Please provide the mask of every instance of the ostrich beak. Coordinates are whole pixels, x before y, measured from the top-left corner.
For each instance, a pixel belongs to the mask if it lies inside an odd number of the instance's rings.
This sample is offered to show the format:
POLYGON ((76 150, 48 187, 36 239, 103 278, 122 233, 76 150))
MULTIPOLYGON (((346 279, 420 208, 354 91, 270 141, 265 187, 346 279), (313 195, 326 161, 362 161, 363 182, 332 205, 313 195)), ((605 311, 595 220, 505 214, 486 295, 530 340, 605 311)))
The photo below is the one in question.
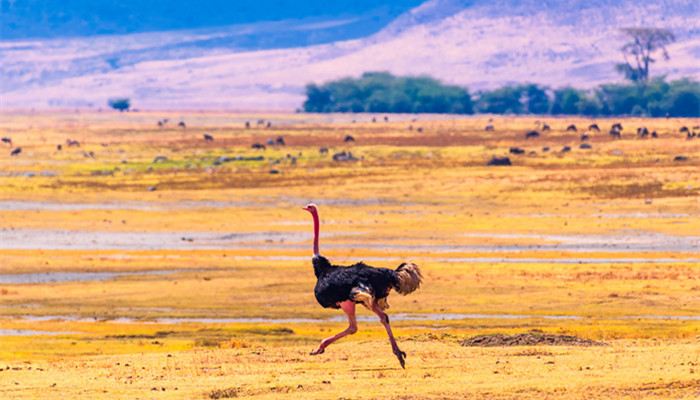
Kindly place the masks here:
POLYGON ((307 206, 305 207, 304 207, 301 209, 308 211, 310 211, 309 207, 307 206))

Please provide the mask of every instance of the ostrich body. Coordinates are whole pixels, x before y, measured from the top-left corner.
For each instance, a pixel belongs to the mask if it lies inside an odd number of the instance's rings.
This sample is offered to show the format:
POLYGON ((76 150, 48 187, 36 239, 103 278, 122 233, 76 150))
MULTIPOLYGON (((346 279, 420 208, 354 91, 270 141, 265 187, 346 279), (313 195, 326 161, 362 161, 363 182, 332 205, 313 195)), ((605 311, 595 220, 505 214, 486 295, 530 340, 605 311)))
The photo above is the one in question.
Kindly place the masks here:
POLYGON ((340 266, 332 265, 319 251, 319 223, 318 210, 316 204, 310 204, 303 208, 311 213, 314 221, 314 230, 313 255, 312 262, 317 280, 315 288, 315 296, 320 305, 326 308, 342 309, 347 315, 349 322, 349 326, 346 330, 323 340, 317 349, 310 354, 315 355, 323 353, 326 347, 343 337, 357 332, 357 326, 355 314, 355 307, 357 303, 364 305, 367 309, 376 313, 387 332, 393 351, 404 369, 406 353, 399 349, 389 324, 389 319, 384 310, 388 309, 387 297, 392 289, 403 295, 413 292, 420 286, 422 279, 420 269, 413 263, 402 263, 396 270, 371 267, 361 262, 350 266, 340 266))

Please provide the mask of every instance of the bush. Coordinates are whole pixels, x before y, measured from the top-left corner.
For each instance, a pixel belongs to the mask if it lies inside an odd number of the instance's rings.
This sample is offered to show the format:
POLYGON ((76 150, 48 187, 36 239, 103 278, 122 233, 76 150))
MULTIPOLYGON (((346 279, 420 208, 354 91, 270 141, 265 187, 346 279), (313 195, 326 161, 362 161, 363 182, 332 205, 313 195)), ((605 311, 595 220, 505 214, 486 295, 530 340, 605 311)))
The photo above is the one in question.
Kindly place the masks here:
POLYGON ((115 99, 110 99, 108 102, 109 106, 121 112, 127 111, 129 109, 130 105, 130 99, 126 98, 113 98, 115 99))

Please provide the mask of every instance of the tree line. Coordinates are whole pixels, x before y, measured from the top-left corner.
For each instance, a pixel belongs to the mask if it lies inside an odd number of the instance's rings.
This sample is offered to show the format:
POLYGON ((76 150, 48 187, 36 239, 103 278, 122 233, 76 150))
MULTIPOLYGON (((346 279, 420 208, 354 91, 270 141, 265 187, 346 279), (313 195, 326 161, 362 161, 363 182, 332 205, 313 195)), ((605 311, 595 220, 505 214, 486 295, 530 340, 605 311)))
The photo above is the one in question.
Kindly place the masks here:
POLYGON ((505 114, 541 114, 564 115, 605 116, 628 115, 658 117, 667 115, 675 117, 700 117, 700 82, 687 78, 669 81, 662 77, 642 81, 614 84, 603 84, 593 89, 583 90, 570 87, 555 88, 534 84, 508 85, 489 91, 478 92, 472 95, 464 87, 443 84, 438 80, 427 76, 397 77, 387 72, 367 72, 357 79, 345 78, 318 85, 313 83, 306 85, 306 100, 303 104, 303 111, 326 113, 332 112, 417 113, 441 113, 464 114, 482 113, 505 114))

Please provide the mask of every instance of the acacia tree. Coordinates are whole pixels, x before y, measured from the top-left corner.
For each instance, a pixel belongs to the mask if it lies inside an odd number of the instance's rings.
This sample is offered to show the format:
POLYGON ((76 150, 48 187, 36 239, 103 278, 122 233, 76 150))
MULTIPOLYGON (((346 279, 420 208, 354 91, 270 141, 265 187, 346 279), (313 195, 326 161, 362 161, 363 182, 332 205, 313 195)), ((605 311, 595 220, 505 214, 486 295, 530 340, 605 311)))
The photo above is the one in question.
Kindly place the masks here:
POLYGON ((667 45, 675 41, 675 37, 672 32, 666 29, 658 28, 623 28, 619 30, 624 36, 630 39, 621 49, 625 59, 625 63, 620 63, 616 65, 617 71, 623 73, 627 79, 637 82, 637 81, 646 82, 649 80, 649 65, 656 61, 650 56, 657 51, 661 51, 665 60, 670 58, 666 49, 667 45), (629 57, 633 58, 634 65, 631 64, 629 57))

